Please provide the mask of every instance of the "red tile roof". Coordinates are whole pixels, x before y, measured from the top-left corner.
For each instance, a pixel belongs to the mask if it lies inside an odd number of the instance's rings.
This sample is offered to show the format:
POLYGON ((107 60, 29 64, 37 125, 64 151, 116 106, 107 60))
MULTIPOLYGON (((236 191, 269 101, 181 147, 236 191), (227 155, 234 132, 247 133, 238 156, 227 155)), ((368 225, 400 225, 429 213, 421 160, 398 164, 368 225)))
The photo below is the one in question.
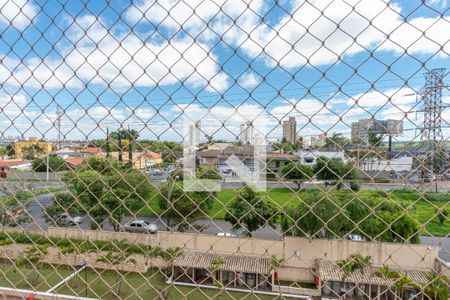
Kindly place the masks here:
POLYGON ((65 162, 71 165, 76 166, 81 165, 79 164, 83 163, 85 158, 83 157, 72 157, 65 159, 65 162))
POLYGON ((0 159, 0 167, 7 168, 18 165, 31 162, 29 160, 17 159, 0 159))
POLYGON ((299 157, 295 155, 291 154, 283 153, 268 153, 267 152, 266 157, 270 159, 271 158, 276 158, 293 159, 298 159, 299 157))
POLYGON ((100 148, 92 147, 86 147, 88 148, 81 149, 80 152, 87 153, 97 154, 98 153, 102 153, 102 150, 100 148))

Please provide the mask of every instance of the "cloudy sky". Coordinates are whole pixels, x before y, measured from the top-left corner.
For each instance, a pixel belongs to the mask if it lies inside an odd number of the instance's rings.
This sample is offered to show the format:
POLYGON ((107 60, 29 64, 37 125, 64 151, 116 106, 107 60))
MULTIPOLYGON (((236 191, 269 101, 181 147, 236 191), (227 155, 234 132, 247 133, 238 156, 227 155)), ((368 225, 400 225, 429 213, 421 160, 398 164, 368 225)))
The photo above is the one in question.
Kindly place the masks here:
MULTIPOLYGON (((322 133, 342 132, 349 135, 351 122, 361 118, 400 119, 404 121, 405 134, 397 139, 403 141, 416 139, 423 118, 417 96, 424 84, 423 73, 434 68, 450 68, 450 11, 446 0, 428 0, 424 6, 420 0, 387 1, 383 0, 285 0, 280 1, 246 0, 152 0, 124 1, 90 1, 85 5, 78 1, 68 1, 63 7, 59 1, 0 0, 0 81, 0 133, 6 136, 38 136, 53 140, 56 136, 54 124, 58 105, 63 110, 62 133, 69 139, 89 139, 103 137, 107 127, 112 131, 120 126, 138 129, 143 138, 181 140, 181 127, 186 117, 193 120, 202 119, 203 130, 217 138, 233 139, 239 132, 239 124, 247 120, 264 119, 270 139, 280 138, 282 120, 292 115, 297 117, 299 134, 306 137, 322 133)), ((450 113, 446 109, 442 118, 450 120, 450 113)), ((450 103, 447 89, 444 93, 444 100, 450 103)), ((448 128, 444 128, 445 139, 450 135, 448 128)))

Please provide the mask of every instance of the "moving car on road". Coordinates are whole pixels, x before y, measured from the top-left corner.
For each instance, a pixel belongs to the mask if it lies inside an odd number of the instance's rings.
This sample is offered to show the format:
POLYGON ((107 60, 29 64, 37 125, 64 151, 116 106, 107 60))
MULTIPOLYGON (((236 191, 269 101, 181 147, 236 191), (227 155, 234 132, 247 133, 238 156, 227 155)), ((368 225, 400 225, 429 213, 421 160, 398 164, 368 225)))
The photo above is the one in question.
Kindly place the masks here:
POLYGON ((157 232, 157 225, 153 223, 151 223, 145 220, 141 220, 137 219, 139 220, 132 220, 128 222, 123 226, 124 230, 128 232, 141 233, 148 233, 153 234, 157 232))

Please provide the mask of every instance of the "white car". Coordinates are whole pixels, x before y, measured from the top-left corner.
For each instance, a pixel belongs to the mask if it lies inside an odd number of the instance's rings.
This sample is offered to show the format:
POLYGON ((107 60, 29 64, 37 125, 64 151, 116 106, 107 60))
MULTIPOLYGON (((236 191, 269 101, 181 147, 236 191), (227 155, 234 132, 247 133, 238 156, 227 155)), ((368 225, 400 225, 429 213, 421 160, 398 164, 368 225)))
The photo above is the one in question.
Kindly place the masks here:
POLYGON ((220 232, 216 234, 216 236, 225 237, 237 237, 237 235, 232 233, 226 232, 220 232))
POLYGON ((123 227, 125 231, 137 233, 149 233, 153 234, 157 232, 157 225, 153 223, 151 223, 145 220, 134 220, 127 222, 123 227))
POLYGON ((80 224, 82 220, 82 217, 80 216, 71 217, 68 213, 63 213, 58 217, 57 222, 59 224, 74 226, 80 224))

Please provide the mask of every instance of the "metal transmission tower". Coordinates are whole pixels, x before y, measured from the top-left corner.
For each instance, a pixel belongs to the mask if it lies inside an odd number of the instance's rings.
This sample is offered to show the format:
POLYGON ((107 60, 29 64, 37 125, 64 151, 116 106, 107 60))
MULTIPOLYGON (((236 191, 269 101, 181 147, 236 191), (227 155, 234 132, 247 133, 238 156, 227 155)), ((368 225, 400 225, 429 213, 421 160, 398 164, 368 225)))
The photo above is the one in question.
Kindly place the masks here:
POLYGON ((55 125, 57 129, 57 149, 60 149, 61 147, 62 136, 61 127, 63 113, 64 113, 61 107, 58 104, 56 112, 56 116, 55 125))
POLYGON ((445 144, 446 144, 442 130, 442 113, 446 106, 442 103, 442 93, 445 86, 444 84, 445 68, 438 68, 425 73, 425 85, 420 94, 423 105, 420 111, 424 112, 424 121, 421 128, 421 139, 419 151, 420 159, 420 171, 422 178, 428 173, 438 175, 442 175, 446 170, 448 166, 448 162, 445 144))

